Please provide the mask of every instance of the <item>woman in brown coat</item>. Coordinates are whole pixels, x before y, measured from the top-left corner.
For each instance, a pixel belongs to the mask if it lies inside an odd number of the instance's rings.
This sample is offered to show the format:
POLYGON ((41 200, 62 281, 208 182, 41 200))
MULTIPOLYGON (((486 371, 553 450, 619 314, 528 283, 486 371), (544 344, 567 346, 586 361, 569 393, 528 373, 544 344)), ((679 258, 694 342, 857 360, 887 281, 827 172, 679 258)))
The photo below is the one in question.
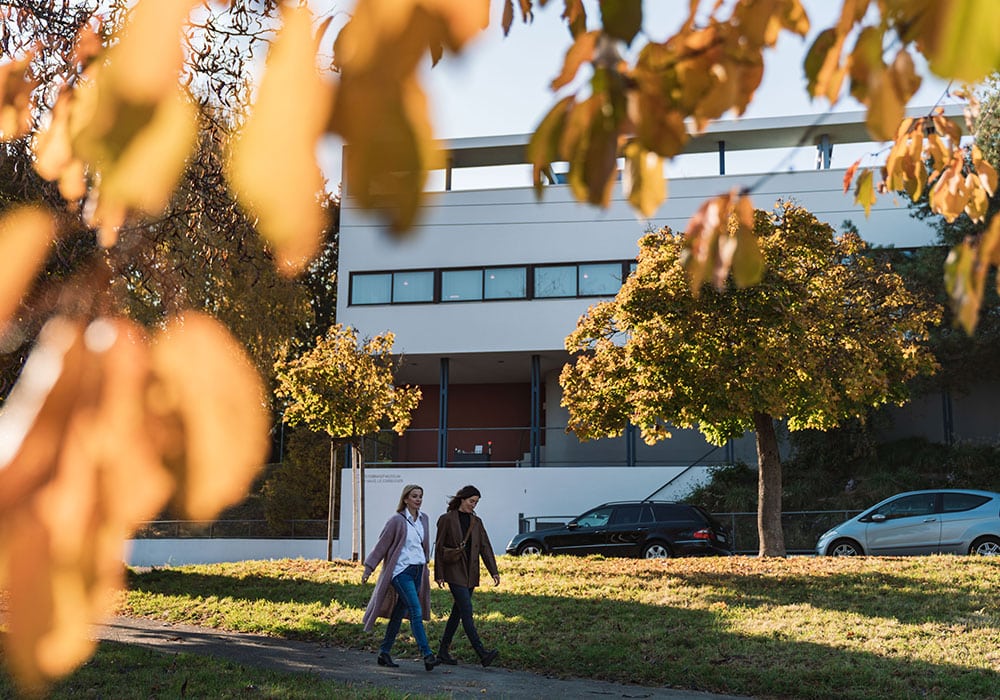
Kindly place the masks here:
POLYGON ((495 585, 501 584, 493 550, 482 520, 473 513, 482 495, 475 486, 467 485, 448 501, 447 512, 438 519, 434 563, 435 580, 440 588, 447 582, 453 597, 453 607, 445 627, 437 657, 439 662, 451 665, 458 663, 449 653, 450 645, 460 622, 473 648, 477 653, 483 666, 488 666, 497 658, 498 650, 485 648, 478 635, 473 618, 472 595, 480 580, 480 557, 493 578, 495 585))

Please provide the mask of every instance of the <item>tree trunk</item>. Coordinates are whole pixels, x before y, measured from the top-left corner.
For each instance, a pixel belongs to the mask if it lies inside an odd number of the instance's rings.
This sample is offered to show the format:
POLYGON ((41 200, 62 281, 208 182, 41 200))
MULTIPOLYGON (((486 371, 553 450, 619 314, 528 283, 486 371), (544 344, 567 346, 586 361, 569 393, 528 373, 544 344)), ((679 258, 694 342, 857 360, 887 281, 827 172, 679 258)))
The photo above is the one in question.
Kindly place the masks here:
POLYGON ((332 545, 334 537, 334 526, 336 497, 336 461, 335 457, 336 451, 335 442, 331 437, 330 444, 330 466, 329 485, 328 508, 327 547, 327 562, 332 561, 332 545))
POLYGON ((758 515, 759 557, 785 557, 786 553, 781 522, 782 510, 781 496, 782 492, 781 465, 773 419, 770 415, 755 411, 754 420, 758 458, 758 515))

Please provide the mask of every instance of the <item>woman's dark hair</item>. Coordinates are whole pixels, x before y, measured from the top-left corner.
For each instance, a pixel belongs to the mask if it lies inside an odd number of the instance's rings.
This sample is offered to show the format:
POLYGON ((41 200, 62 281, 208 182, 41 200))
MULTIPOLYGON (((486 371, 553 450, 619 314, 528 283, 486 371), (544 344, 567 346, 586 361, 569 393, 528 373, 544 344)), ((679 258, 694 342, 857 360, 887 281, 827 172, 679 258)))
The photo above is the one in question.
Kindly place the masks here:
POLYGON ((447 508, 448 511, 456 510, 460 506, 462 501, 473 496, 481 498, 482 497, 480 492, 474 485, 466 485, 461 488, 449 501, 447 508))

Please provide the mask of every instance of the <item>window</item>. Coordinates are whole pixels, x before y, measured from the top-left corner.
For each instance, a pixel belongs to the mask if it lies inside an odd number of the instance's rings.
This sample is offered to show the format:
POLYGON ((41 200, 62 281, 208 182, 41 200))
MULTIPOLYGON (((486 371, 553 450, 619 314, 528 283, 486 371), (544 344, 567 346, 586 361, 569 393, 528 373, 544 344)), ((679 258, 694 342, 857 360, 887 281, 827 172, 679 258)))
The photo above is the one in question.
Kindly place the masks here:
POLYGON ((697 522, 699 521, 694 515, 689 508, 672 504, 653 504, 654 513, 657 521, 661 522, 666 521, 697 522))
POLYGON ((481 300, 483 296, 483 272, 480 268, 473 270, 452 270, 442 271, 441 287, 441 301, 446 302, 468 300, 481 300))
POLYGON ((392 303, 420 302, 434 302, 434 275, 433 271, 410 272, 399 272, 393 273, 393 288, 392 303))
POLYGON ((981 496, 973 494, 959 493, 943 493, 943 512, 960 512, 974 509, 990 500, 988 497, 981 496))
POLYGON ((556 297, 572 297, 577 295, 577 265, 566 265, 564 266, 551 266, 539 267, 535 268, 534 289, 535 298, 556 297))
POLYGON ((936 493, 911 495, 899 498, 878 508, 873 514, 882 514, 888 519, 894 519, 932 514, 935 512, 936 493))
POLYGON ((578 268, 578 287, 580 296, 613 296, 619 291, 622 285, 622 265, 618 263, 597 263, 593 264, 581 264, 578 268))
POLYGON ((642 506, 639 504, 630 504, 626 505, 621 505, 616 507, 612 516, 609 521, 609 525, 632 525, 638 523, 642 506))
POLYGON ((421 303, 446 303, 450 302, 539 298, 566 298, 616 295, 621 287, 626 270, 634 269, 635 261, 604 262, 460 268, 433 270, 404 270, 351 273, 349 305, 421 303))
POLYGON ((526 291, 527 267, 511 267, 509 268, 485 268, 485 286, 484 299, 522 299, 526 297, 526 291))
POLYGON ((592 511, 581 516, 574 522, 580 527, 600 527, 606 525, 613 510, 611 507, 603 507, 592 511))
POLYGON ((351 279, 351 303, 356 305, 371 304, 387 304, 392 302, 391 295, 392 273, 379 273, 377 274, 354 274, 351 279))

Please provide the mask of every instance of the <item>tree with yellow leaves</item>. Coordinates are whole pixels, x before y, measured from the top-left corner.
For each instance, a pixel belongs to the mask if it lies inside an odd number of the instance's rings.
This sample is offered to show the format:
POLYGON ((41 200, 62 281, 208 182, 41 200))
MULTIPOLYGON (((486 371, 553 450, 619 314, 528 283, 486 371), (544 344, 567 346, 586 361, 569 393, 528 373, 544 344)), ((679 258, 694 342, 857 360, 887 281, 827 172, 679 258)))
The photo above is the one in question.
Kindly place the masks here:
POLYGON ((614 300, 592 306, 566 341, 567 349, 578 357, 562 371, 563 403, 569 410, 569 429, 584 439, 620 435, 628 422, 636 426, 649 445, 670 436, 670 426, 698 429, 717 446, 752 429, 756 435, 758 458, 758 528, 761 557, 786 555, 781 523, 781 467, 775 423, 783 420, 789 430, 829 429, 849 418, 863 418, 871 407, 906 401, 908 379, 934 370, 934 358, 925 345, 929 326, 939 318, 939 309, 907 291, 900 277, 868 256, 865 244, 852 232, 835 239, 831 228, 800 207, 784 203, 773 213, 754 211, 754 228, 743 244, 758 246, 767 269, 757 283, 741 288, 730 278, 722 291, 710 289, 698 294, 683 266, 685 252, 682 237, 667 228, 642 238, 637 269, 614 300))
MULTIPOLYGON (((388 333, 368 339, 359 346, 356 332, 351 328, 336 324, 307 351, 296 357, 283 359, 276 364, 277 396, 285 401, 284 418, 291 426, 304 425, 314 432, 323 432, 330 437, 330 468, 328 524, 328 559, 332 550, 332 528, 336 488, 335 451, 338 444, 349 444, 358 449, 361 438, 376 433, 387 422, 398 435, 404 432, 421 397, 420 387, 397 387, 394 383, 395 360, 392 355, 394 336, 388 333)), ((364 469, 359 456, 352 464, 357 486, 354 561, 364 554, 364 469)))

